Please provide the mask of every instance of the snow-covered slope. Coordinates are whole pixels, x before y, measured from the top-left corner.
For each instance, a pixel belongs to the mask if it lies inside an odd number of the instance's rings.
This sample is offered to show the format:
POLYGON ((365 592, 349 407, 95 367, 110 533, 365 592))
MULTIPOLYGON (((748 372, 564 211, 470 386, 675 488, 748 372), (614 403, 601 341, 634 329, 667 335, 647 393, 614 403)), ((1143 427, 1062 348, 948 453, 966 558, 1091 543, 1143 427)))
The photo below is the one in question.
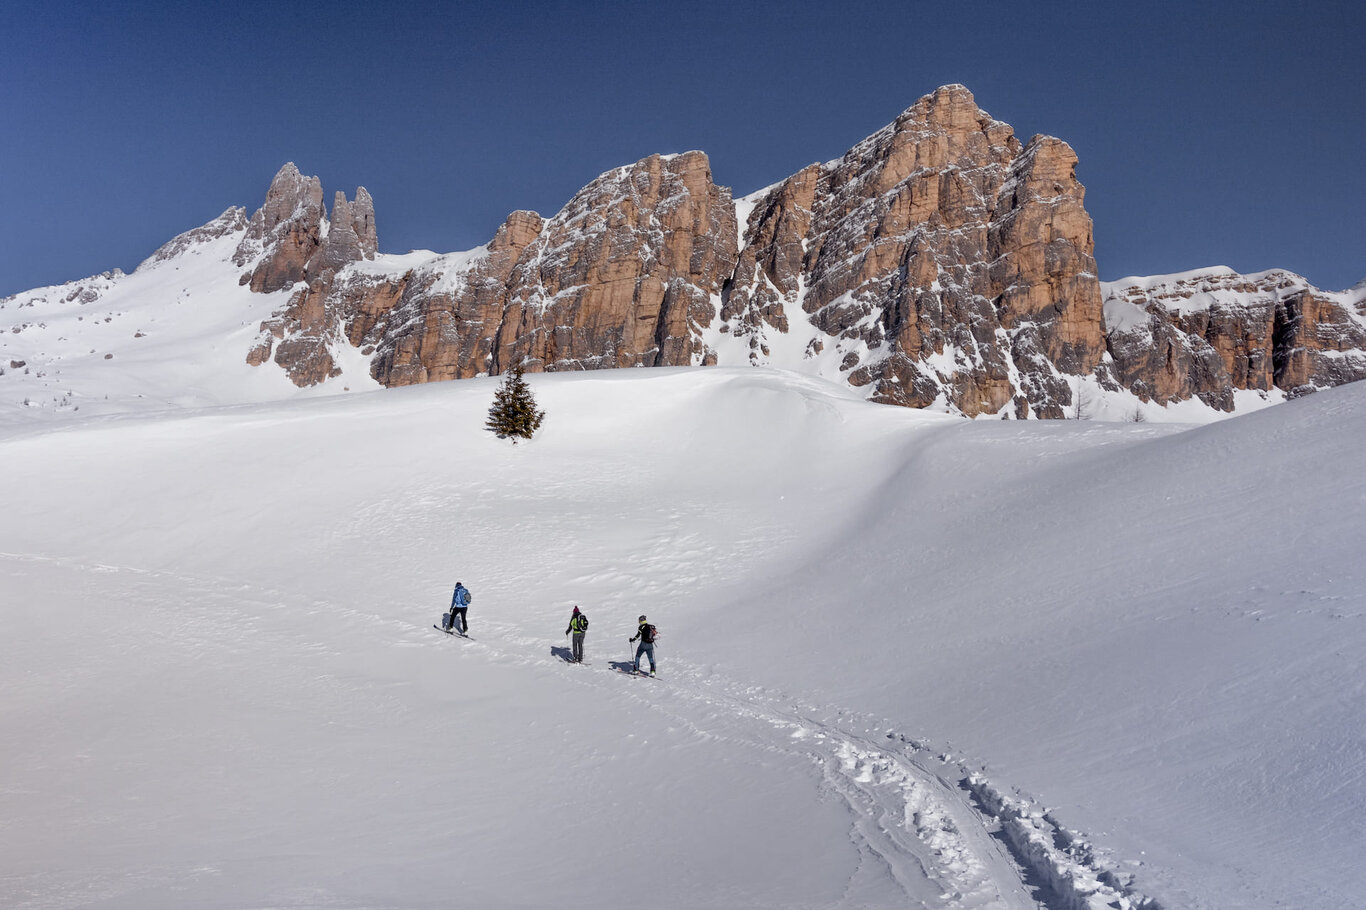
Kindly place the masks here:
POLYGON ((1366 391, 1359 383, 1199 430, 1149 424, 975 422, 864 403, 838 387, 779 371, 703 369, 533 376, 547 424, 534 441, 514 447, 481 430, 495 381, 480 379, 331 398, 120 417, 0 430, 0 468, 8 486, 0 537, 0 741, 5 744, 0 806, 0 904, 16 907, 390 907, 587 906, 636 901, 670 907, 1137 907, 1366 907, 1361 653, 1366 643, 1366 576, 1357 553, 1366 483, 1359 470, 1366 391), (617 673, 639 612, 662 627, 660 679, 617 673), (472 587, 471 642, 432 629, 456 579, 472 587), (588 667, 563 664, 564 626, 574 603, 589 613, 588 667))
MULTIPOLYGON (((245 360, 260 323, 289 298, 289 290, 260 295, 238 284, 242 269, 231 258, 246 229, 241 210, 231 209, 217 220, 173 239, 130 274, 115 271, 65 285, 36 289, 0 301, 0 424, 30 423, 73 415, 84 416, 278 400, 323 390, 300 391, 273 364, 254 369, 245 360)), ((376 387, 360 354, 348 348, 341 360, 349 367, 343 379, 325 390, 327 394, 376 387)))

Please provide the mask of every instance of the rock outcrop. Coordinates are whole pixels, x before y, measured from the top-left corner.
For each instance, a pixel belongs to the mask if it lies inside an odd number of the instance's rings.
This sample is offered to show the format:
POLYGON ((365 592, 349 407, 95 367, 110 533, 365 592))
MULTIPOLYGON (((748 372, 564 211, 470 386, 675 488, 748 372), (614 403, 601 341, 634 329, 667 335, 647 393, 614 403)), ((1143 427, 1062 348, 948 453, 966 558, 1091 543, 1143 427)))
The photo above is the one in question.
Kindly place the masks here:
POLYGON ((733 334, 747 338, 753 363, 766 362, 773 332, 787 333, 795 310, 820 332, 819 350, 833 344, 850 383, 870 385, 874 400, 920 407, 942 398, 965 414, 994 413, 1013 401, 1016 412, 1059 417, 1071 394, 1058 372, 1089 372, 1104 352, 1090 222, 1082 204, 1084 190, 1075 175, 1076 156, 1062 141, 1038 136, 1023 148, 1010 127, 980 110, 966 87, 941 87, 831 165, 812 165, 758 198, 746 229, 744 249, 721 314, 733 334))
POLYGON ((513 212, 487 247, 468 255, 439 256, 398 277, 356 267, 302 291, 280 319, 263 326, 263 337, 249 360, 263 363, 276 341, 276 359, 297 382, 317 381, 329 359, 318 350, 330 343, 318 330, 334 318, 352 345, 373 351, 373 376, 389 386, 498 373, 515 363, 530 371, 691 364, 700 360, 700 330, 713 320, 722 287, 733 273, 737 249, 735 207, 728 191, 714 183, 706 155, 692 152, 674 156, 653 156, 604 174, 579 193, 549 222, 532 212, 513 212))
POLYGON ((363 259, 373 259, 378 247, 374 224, 373 203, 367 191, 362 187, 357 190, 355 203, 348 202, 344 194, 338 191, 335 195, 328 233, 322 248, 321 269, 337 270, 351 262, 363 259))
POLYGON ((1105 318, 1108 329, 1107 343, 1114 380, 1143 399, 1165 404, 1197 397, 1213 408, 1233 411, 1235 390, 1281 390, 1290 396, 1366 378, 1366 292, 1325 293, 1293 273, 1277 270, 1247 276, 1218 268, 1177 275, 1120 281, 1106 285, 1105 318))
POLYGON ((253 291, 267 293, 289 287, 306 278, 308 266, 322 246, 323 192, 318 177, 304 178, 293 163, 289 162, 277 173, 268 190, 264 205, 254 213, 233 260, 239 267, 254 261, 254 267, 242 276, 242 284, 249 284, 253 291))
POLYGON ((602 176, 578 193, 522 253, 509 281, 507 303, 491 368, 499 372, 516 363, 529 370, 576 370, 636 366, 690 365, 697 347, 700 327, 709 324, 715 313, 713 300, 733 271, 736 255, 736 216, 729 190, 714 185, 707 157, 699 151, 668 157, 654 156, 602 176))
POLYGON ((256 292, 268 293, 298 286, 287 305, 261 324, 259 337, 245 358, 250 365, 260 365, 272 359, 300 386, 314 385, 340 374, 331 349, 344 339, 344 327, 361 301, 333 295, 336 273, 351 263, 375 258, 378 247, 372 198, 363 187, 357 188, 355 201, 348 201, 342 192, 336 192, 330 220, 324 210, 322 184, 317 177, 303 177, 293 162, 286 163, 273 179, 264 204, 252 217, 232 259, 236 265, 250 267, 240 278, 256 292))
POLYGON ((355 201, 349 204, 342 192, 336 194, 332 219, 328 219, 324 210, 322 185, 317 177, 303 177, 293 162, 285 164, 273 179, 264 204, 252 217, 234 256, 235 265, 252 267, 242 277, 242 284, 250 284, 252 291, 267 293, 290 287, 301 281, 312 282, 329 270, 334 272, 350 262, 374 258, 378 245, 375 231, 373 201, 364 188, 358 188, 355 201))
POLYGON ((177 258, 193 247, 243 231, 248 225, 245 209, 241 207, 231 207, 215 219, 199 227, 183 233, 164 244, 150 257, 141 264, 139 268, 144 266, 177 258))
MULTIPOLYGON (((249 363, 276 362, 301 386, 337 376, 337 345, 351 345, 370 358, 371 375, 387 387, 499 373, 516 364, 528 371, 749 363, 809 371, 862 388, 872 400, 915 407, 940 406, 971 416, 1062 417, 1071 412, 1078 376, 1164 404, 1196 396, 1214 408, 1232 409, 1236 389, 1303 391, 1366 376, 1361 296, 1325 294, 1283 271, 1243 277, 1225 270, 1108 287, 1103 301, 1076 154, 1060 139, 1037 135, 1026 144, 979 107, 966 87, 950 84, 931 93, 837 160, 809 166, 774 186, 738 201, 714 181, 706 154, 655 155, 598 176, 553 217, 514 211, 487 245, 464 254, 378 257, 373 201, 362 187, 351 202, 337 192, 328 219, 320 183, 288 164, 274 177, 264 206, 251 217, 234 259, 254 292, 295 288, 289 302, 263 323, 249 363)), ((231 209, 219 221, 241 227, 231 209)))
POLYGON ((348 327, 352 343, 375 348, 371 375, 387 386, 407 385, 436 380, 468 378, 485 373, 500 372, 494 364, 496 344, 506 302, 510 277, 527 248, 540 236, 545 221, 534 212, 520 211, 510 215, 487 247, 464 257, 457 255, 441 257, 405 274, 399 281, 380 282, 380 292, 348 327))

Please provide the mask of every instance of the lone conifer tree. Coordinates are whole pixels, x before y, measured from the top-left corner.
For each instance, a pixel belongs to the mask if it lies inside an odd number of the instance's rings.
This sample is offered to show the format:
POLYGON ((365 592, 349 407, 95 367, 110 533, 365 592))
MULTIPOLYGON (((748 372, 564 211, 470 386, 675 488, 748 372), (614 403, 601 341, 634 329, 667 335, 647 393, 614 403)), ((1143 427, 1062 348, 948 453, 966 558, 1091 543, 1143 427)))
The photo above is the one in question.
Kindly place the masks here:
POLYGON ((544 411, 537 410, 533 395, 523 376, 523 370, 519 367, 512 367, 504 376, 503 383, 496 392, 494 402, 490 409, 486 427, 500 438, 511 438, 514 444, 521 438, 530 439, 541 424, 544 417, 544 411))

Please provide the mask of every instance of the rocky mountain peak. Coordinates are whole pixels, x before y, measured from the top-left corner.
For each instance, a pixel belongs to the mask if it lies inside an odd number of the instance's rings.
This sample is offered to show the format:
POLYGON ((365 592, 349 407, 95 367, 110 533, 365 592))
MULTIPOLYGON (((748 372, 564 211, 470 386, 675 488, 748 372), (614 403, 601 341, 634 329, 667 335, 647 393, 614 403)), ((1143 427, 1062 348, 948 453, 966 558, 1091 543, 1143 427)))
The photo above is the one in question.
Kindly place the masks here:
POLYGON ((318 177, 304 177, 293 162, 287 162, 274 177, 268 189, 264 205, 261 210, 263 232, 267 234, 274 231, 284 222, 322 216, 323 204, 323 190, 318 177))
MULTIPOLYGON (((1366 377, 1366 282, 1346 292, 1323 292, 1287 271, 1242 275, 1225 268, 1114 282, 1101 291, 1076 151, 1061 139, 1039 134, 1022 144, 1011 127, 982 110, 965 86, 947 85, 927 94, 834 161, 814 164, 738 201, 716 181, 704 152, 652 155, 598 175, 549 218, 524 209, 507 215, 487 243, 466 252, 385 256, 378 252, 373 199, 365 188, 335 193, 327 210, 321 181, 285 163, 250 220, 239 207, 166 243, 139 268, 142 282, 167 279, 177 286, 176 304, 205 282, 178 282, 171 272, 223 269, 256 292, 288 291, 261 304, 259 331, 245 358, 249 365, 278 365, 299 387, 325 383, 366 362, 372 379, 388 386, 497 374, 515 365, 532 372, 642 366, 767 364, 846 383, 877 402, 1013 418, 1080 416, 1082 387, 1164 405, 1197 397, 1211 408, 1232 411, 1242 392, 1292 396, 1366 377)), ((122 285, 121 273, 0 300, 3 307, 90 306, 122 285)), ((20 321, 10 329, 21 361, 43 355, 42 321, 20 321)))
POLYGON ((690 323, 712 320, 711 296, 719 293, 733 266, 736 247, 735 209, 728 190, 714 185, 707 155, 696 151, 670 156, 654 155, 602 175, 574 196, 524 251, 510 277, 504 325, 493 366, 499 370, 515 362, 540 369, 692 363, 697 338, 690 323))
POLYGON ((1364 373, 1362 294, 1346 301, 1301 287, 1193 315, 1156 292, 1131 292, 1104 308, 1076 152, 1063 140, 1039 134, 1022 144, 1012 128, 980 108, 968 88, 955 84, 931 91, 835 161, 814 164, 737 204, 715 180, 704 152, 650 156, 598 176, 549 219, 525 210, 511 213, 486 245, 468 253, 439 256, 402 272, 363 265, 376 251, 372 201, 362 188, 353 203, 336 193, 329 226, 323 219, 321 187, 290 164, 280 170, 238 251, 254 291, 307 282, 263 329, 251 363, 273 357, 298 384, 320 383, 337 372, 330 350, 344 339, 371 357, 372 376, 387 386, 498 373, 515 364, 530 371, 701 364, 770 364, 810 372, 861 388, 876 402, 1018 417, 1065 417, 1081 377, 1163 403, 1197 395, 1214 407, 1231 408, 1234 388, 1312 388, 1364 373))
MULTIPOLYGON (((1070 394, 1034 357, 1036 350, 1068 347, 1052 342, 1066 313, 1099 332, 1100 300, 1094 276, 1089 219, 1078 225, 1070 211, 1082 198, 1075 174, 1060 175, 1060 188, 1045 196, 1039 189, 1039 154, 1054 168, 1055 149, 1042 143, 1023 150, 1012 129, 980 109, 966 87, 951 84, 921 98, 891 124, 865 139, 834 163, 805 169, 757 200, 724 311, 732 337, 747 338, 751 363, 767 362, 777 336, 788 332, 795 311, 819 331, 807 355, 833 358, 840 373, 857 386, 872 385, 871 398, 919 407, 941 400, 968 414, 994 413, 1013 400, 1018 414, 1060 415, 1070 394), (1067 228, 1049 237, 1050 258, 1034 248, 1037 239, 1026 231, 1040 226, 1063 206, 1056 220, 1067 228), (1030 325, 1018 359, 1012 334, 1026 330, 1018 316, 1041 313, 1050 305, 1054 313, 1030 325)), ((1080 361, 1099 356, 1099 340, 1080 361)))
POLYGON ((289 287, 300 281, 313 281, 326 270, 335 270, 352 261, 374 257, 378 247, 374 219, 373 201, 364 188, 358 188, 355 202, 349 203, 340 191, 334 199, 332 220, 328 221, 323 203, 323 190, 319 177, 304 177, 293 162, 287 162, 273 178, 263 205, 253 216, 234 256, 235 265, 244 266, 255 263, 241 279, 254 291, 266 293, 289 287))
POLYGON ((356 188, 355 198, 350 207, 352 217, 351 226, 358 239, 362 258, 373 259, 378 251, 378 244, 373 199, 364 186, 356 188))
POLYGON ((322 269, 338 270, 350 262, 366 259, 374 259, 377 249, 372 199, 363 187, 358 187, 355 202, 349 202, 343 192, 336 191, 328 229, 320 251, 321 259, 318 263, 309 262, 312 273, 322 269))
POLYGON ((976 153, 967 144, 968 137, 994 126, 1001 135, 990 137, 994 144, 999 144, 1014 133, 1007 124, 998 122, 978 106, 972 93, 962 84, 952 84, 941 87, 919 99, 895 119, 888 129, 894 134, 906 134, 912 141, 920 142, 931 136, 943 136, 952 143, 943 150, 945 159, 976 153))
POLYGON ((539 236, 545 225, 544 219, 536 212, 520 210, 510 214, 496 233, 489 245, 490 251, 495 252, 514 250, 519 252, 539 236))

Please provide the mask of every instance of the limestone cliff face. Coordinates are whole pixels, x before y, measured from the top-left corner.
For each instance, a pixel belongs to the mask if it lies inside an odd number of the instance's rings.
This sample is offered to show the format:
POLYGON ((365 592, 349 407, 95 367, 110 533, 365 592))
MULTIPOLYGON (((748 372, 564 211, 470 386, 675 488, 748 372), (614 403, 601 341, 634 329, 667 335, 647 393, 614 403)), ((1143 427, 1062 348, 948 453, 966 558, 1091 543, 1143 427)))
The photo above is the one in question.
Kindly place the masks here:
POLYGON ((442 256, 404 274, 399 282, 383 282, 378 300, 372 297, 348 327, 354 344, 376 348, 371 375, 387 386, 407 385, 438 380, 468 378, 484 373, 500 372, 494 365, 496 342, 504 317, 511 274, 527 248, 540 236, 545 221, 534 212, 518 211, 509 216, 488 246, 469 255, 442 256))
POLYGON ((1196 397, 1218 410, 1233 411, 1234 390, 1270 391, 1274 387, 1292 395, 1366 378, 1366 292, 1322 292, 1294 273, 1277 270, 1247 276, 1218 268, 1183 274, 1117 282, 1106 285, 1105 314, 1114 380, 1143 399, 1164 404, 1196 397))
MULTIPOLYGON (((714 181, 706 154, 655 155, 600 175, 548 220, 533 212, 513 212, 487 245, 463 254, 378 256, 373 201, 362 187, 351 202, 337 192, 328 218, 320 183, 286 164, 248 224, 234 259, 253 291, 295 290, 266 322, 247 361, 279 364, 299 386, 335 377, 339 345, 358 347, 379 383, 390 386, 497 374, 516 364, 529 372, 644 366, 756 364, 810 372, 864 389, 872 400, 915 407, 942 406, 970 416, 1064 417, 1079 375, 1163 403, 1198 397, 1214 408, 1231 409, 1237 389, 1302 391, 1366 377, 1366 324, 1360 297, 1322 293, 1288 272, 1242 277, 1225 270, 1108 286, 1103 299, 1075 153, 1064 141, 1043 135, 1021 144, 1010 126, 989 116, 962 85, 950 85, 929 94, 832 163, 810 165, 775 186, 738 201, 714 181)), ((229 210, 215 229, 241 228, 242 213, 229 210)))
MULTIPOLYGON (((785 180, 738 200, 715 182, 706 154, 654 155, 598 176, 551 216, 513 211, 485 245, 463 253, 379 255, 374 203, 366 189, 334 194, 327 210, 321 182, 286 163, 249 220, 240 207, 170 241, 139 267, 140 272, 191 270, 274 296, 262 300, 237 289, 209 296, 209 306, 250 299, 259 331, 243 353, 252 366, 281 370, 299 386, 360 379, 358 368, 386 387, 495 374, 517 365, 530 372, 645 366, 765 364, 850 384, 875 401, 975 415, 1058 418, 1080 413, 1081 379, 1163 405, 1193 399, 1230 412, 1244 391, 1290 396, 1366 378, 1366 282, 1344 293, 1324 292, 1288 271, 1241 275, 1224 268, 1099 284, 1076 154, 1064 141, 1040 135, 1022 144, 1010 127, 981 110, 967 88, 950 84, 927 95, 835 161, 809 165, 785 180)), ((0 301, 0 306, 91 305, 127 278, 117 271, 0 301)), ((27 370, 48 344, 8 359, 27 370)), ((41 320, 18 321, 12 335, 47 330, 41 320)), ((178 282, 177 307, 192 292, 178 282)))
POLYGON ((521 254, 508 284, 507 304, 491 367, 497 372, 517 363, 530 370, 574 370, 635 366, 691 365, 697 347, 697 328, 709 324, 715 312, 713 300, 733 271, 736 255, 736 217, 729 191, 714 184, 707 157, 699 151, 668 157, 654 156, 604 175, 580 191, 521 254))
POLYGON ((747 204, 749 219, 742 227, 728 189, 716 185, 703 152, 652 157, 601 175, 546 222, 530 212, 514 214, 485 249, 471 256, 437 257, 400 276, 373 273, 359 259, 354 203, 334 202, 330 231, 321 230, 321 188, 289 166, 282 170, 242 244, 273 248, 250 275, 253 289, 266 290, 308 280, 279 320, 267 324, 251 360, 262 363, 271 351, 298 383, 327 378, 334 335, 373 353, 373 376, 388 386, 497 373, 516 363, 531 371, 735 362, 771 363, 775 344, 829 365, 823 370, 869 390, 875 400, 920 407, 940 400, 969 415, 1009 408, 1018 415, 1061 416, 1071 394, 1062 373, 1089 372, 1105 351, 1089 223, 1071 149, 1058 140, 1039 137, 1023 147, 1009 126, 980 111, 967 88, 949 85, 925 97, 835 163, 810 166, 747 204))
POLYGON ((530 371, 692 364, 698 355, 698 330, 715 315, 714 301, 734 267, 736 247, 735 210, 728 191, 714 184, 705 154, 694 152, 676 156, 654 156, 600 176, 547 222, 531 211, 512 214, 486 249, 469 258, 449 257, 426 264, 405 277, 400 291, 384 285, 391 305, 370 306, 349 323, 352 343, 375 346, 374 376, 388 386, 501 372, 515 363, 530 371))
POLYGON ((304 177, 292 162, 285 164, 272 181, 264 204, 252 217, 233 257, 235 265, 249 267, 240 280, 254 291, 267 293, 299 286, 286 306, 262 323, 259 337, 247 355, 247 362, 257 366, 273 358, 299 386, 314 385, 339 374, 331 350, 342 338, 342 329, 357 302, 333 295, 335 274, 350 263, 375 258, 378 246, 372 198, 362 186, 351 203, 342 192, 336 192, 330 220, 324 210, 322 185, 317 177, 304 177))
POLYGON ((283 166, 271 182, 264 205, 253 214, 233 261, 240 266, 255 262, 254 267, 241 278, 254 291, 267 293, 288 287, 307 277, 308 266, 322 246, 324 213, 322 187, 317 177, 304 178, 291 161, 283 166))
POLYGON ((252 216, 234 257, 236 265, 252 267, 242 278, 242 284, 250 284, 253 291, 267 293, 289 287, 300 281, 312 281, 329 269, 334 271, 353 261, 374 258, 378 245, 375 231, 373 201, 364 188, 358 188, 355 202, 348 202, 342 192, 336 193, 331 220, 327 217, 323 204, 323 191, 318 177, 303 177, 291 161, 284 165, 272 181, 263 206, 252 216))
POLYGON ((818 332, 808 353, 837 352, 841 372, 856 386, 872 384, 874 400, 923 407, 941 397, 966 414, 993 413, 1012 403, 1017 412, 1059 417, 1071 394, 1058 372, 1089 372, 1104 352, 1090 222, 1082 205, 1084 191, 1075 175, 1076 157, 1064 142, 1039 136, 1023 148, 1009 127, 980 110, 966 87, 946 86, 920 100, 892 123, 828 166, 812 165, 759 198, 746 227, 744 248, 721 315, 733 335, 746 339, 754 363, 766 362, 775 333, 787 333, 796 309, 818 332))

